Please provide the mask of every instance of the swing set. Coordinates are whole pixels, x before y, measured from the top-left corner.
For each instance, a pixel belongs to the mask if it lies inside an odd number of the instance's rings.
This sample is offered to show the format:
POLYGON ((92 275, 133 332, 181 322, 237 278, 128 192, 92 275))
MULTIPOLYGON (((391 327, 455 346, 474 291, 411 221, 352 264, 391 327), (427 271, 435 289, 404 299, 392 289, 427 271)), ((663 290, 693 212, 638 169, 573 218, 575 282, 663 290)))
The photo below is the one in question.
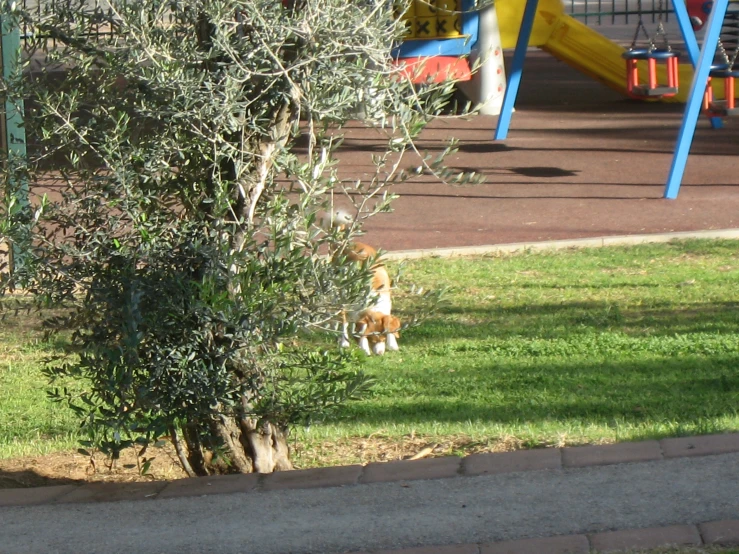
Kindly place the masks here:
POLYGON ((642 0, 638 0, 638 11, 639 17, 637 27, 629 50, 621 56, 626 60, 627 88, 627 94, 631 97, 637 99, 656 99, 674 96, 678 93, 679 69, 678 65, 680 54, 672 50, 662 21, 663 7, 663 0, 659 0, 658 11, 658 24, 654 34, 650 35, 647 30, 643 19, 642 0), (647 61, 647 80, 642 85, 639 81, 638 61, 647 61), (666 83, 658 83, 658 61, 665 66, 666 83), (646 43, 643 47, 638 45, 642 32, 646 43), (658 47, 657 41, 663 43, 658 47))
MULTIPOLYGON (((663 9, 663 0, 659 1, 657 26, 654 34, 650 35, 644 23, 642 7, 642 0, 638 0, 639 21, 630 48, 622 56, 626 62, 626 71, 627 93, 633 99, 657 99, 674 96, 678 93, 679 81, 679 63, 680 53, 672 50, 662 19, 663 9), (647 61, 646 82, 640 84, 638 61, 647 61), (659 83, 658 67, 664 63, 666 83, 659 83), (639 42, 642 34, 644 43, 639 42)), ((714 62, 711 66, 703 98, 702 110, 705 115, 713 119, 739 115, 739 110, 735 80, 739 77, 739 67, 736 62, 739 57, 739 5, 730 3, 724 18, 717 44, 714 62), (722 98, 718 99, 718 89, 723 92, 722 98)))
MULTIPOLYGON (((716 55, 710 69, 708 80, 703 100, 703 112, 710 117, 727 117, 739 115, 739 109, 736 105, 735 79, 739 77, 739 68, 736 64, 739 53, 739 9, 727 9, 717 44, 716 55), (718 83, 723 83, 723 100, 717 100, 714 91, 718 83)), ((736 7, 730 4, 729 8, 736 7)))
MULTIPOLYGON (((735 65, 739 57, 739 0, 713 0, 713 6, 708 17, 703 43, 698 45, 685 2, 681 0, 673 0, 672 6, 676 15, 694 73, 664 192, 664 198, 673 199, 677 197, 684 173, 698 118, 702 111, 710 117, 712 126, 720 127, 721 117, 739 115, 735 97, 735 80, 739 75, 739 66, 735 65), (722 80, 726 97, 721 101, 715 100, 715 86, 722 80), (720 61, 716 64, 714 57, 717 53, 720 61), (723 26, 724 40, 720 40, 723 26)), ((623 56, 627 62, 627 79, 631 79, 631 95, 636 98, 655 99, 675 94, 678 88, 677 73, 674 69, 666 71, 667 83, 659 84, 657 76, 657 61, 663 61, 667 64, 677 64, 678 55, 669 48, 664 31, 664 25, 658 25, 656 33, 651 38, 645 30, 641 15, 632 49, 623 56), (646 60, 649 71, 647 82, 641 85, 633 68, 638 60, 646 60), (647 47, 637 48, 638 37, 643 31, 647 37, 647 47), (656 45, 659 38, 663 39, 663 45, 660 49, 656 45)), ((504 140, 507 136, 519 86, 525 57, 539 0, 526 0, 525 6, 504 98, 494 135, 495 140, 504 140)))

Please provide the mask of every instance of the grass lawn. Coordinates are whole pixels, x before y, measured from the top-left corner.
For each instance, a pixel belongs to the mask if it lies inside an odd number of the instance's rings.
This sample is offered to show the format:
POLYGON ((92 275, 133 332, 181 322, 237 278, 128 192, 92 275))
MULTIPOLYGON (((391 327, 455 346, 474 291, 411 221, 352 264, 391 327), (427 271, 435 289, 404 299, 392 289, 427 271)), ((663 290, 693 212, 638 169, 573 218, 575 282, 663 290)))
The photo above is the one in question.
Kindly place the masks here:
MULTIPOLYGON (((401 272, 407 280, 430 288, 451 287, 441 312, 400 337, 401 352, 366 360, 367 371, 378 380, 373 398, 345 407, 338 423, 316 426, 303 433, 305 463, 320 462, 341 444, 352 461, 393 458, 436 444, 435 453, 446 453, 635 440, 739 430, 739 242, 692 242, 479 258, 433 259, 406 263, 401 272)), ((398 298, 398 312, 409 312, 409 299, 398 298)))
POLYGON ((44 359, 54 352, 57 345, 43 339, 37 325, 36 317, 25 312, 5 312, 0 320, 0 459, 4 458, 44 454, 78 447, 77 424, 70 410, 48 400, 46 396, 48 385, 46 378, 41 374, 44 359))
MULTIPOLYGON (((482 258, 432 259, 402 263, 403 280, 428 288, 450 287, 441 310, 400 337, 401 352, 364 360, 364 368, 377 382, 372 396, 343 408, 338 421, 297 430, 296 461, 302 467, 396 458, 434 447, 433 455, 529 447, 598 443, 739 430, 739 241, 693 241, 668 244, 538 253, 482 258)), ((0 326, 0 458, 74 447, 75 422, 65 408, 45 401, 44 382, 39 373, 41 358, 54 347, 39 341, 38 335, 11 321, 0 326)), ((401 318, 414 312, 413 296, 397 294, 396 307, 401 318)))

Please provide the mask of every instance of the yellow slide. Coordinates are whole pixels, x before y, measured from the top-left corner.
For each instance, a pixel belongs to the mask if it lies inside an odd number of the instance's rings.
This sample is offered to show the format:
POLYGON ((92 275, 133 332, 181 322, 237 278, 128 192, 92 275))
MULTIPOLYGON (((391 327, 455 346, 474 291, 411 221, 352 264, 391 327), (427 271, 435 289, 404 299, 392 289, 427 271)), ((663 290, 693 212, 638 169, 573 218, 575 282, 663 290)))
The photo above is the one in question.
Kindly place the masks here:
MULTIPOLYGON (((626 70, 623 58, 624 48, 564 13, 561 0, 540 0, 529 45, 538 47, 583 73, 626 95, 626 70)), ((500 28, 501 41, 503 48, 514 48, 516 43, 525 5, 522 0, 496 0, 495 5, 500 28)), ((686 102, 693 69, 688 65, 682 63, 679 78, 683 85, 677 95, 666 100, 686 102)), ((646 66, 639 71, 642 82, 646 79, 646 66)), ((664 83, 664 73, 658 79, 664 83)))

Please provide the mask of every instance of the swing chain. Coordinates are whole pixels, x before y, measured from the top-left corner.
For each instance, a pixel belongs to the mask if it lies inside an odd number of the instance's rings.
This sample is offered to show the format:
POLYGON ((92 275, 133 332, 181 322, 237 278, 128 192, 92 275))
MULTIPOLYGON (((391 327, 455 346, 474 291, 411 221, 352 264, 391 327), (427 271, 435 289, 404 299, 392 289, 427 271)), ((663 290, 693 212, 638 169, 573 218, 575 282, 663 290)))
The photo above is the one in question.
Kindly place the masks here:
POLYGON ((720 37, 718 38, 717 48, 721 57, 722 57, 727 67, 727 69, 731 69, 736 58, 736 54, 732 57, 730 57, 724 46, 722 41, 720 37))
POLYGON ((662 49, 669 52, 672 50, 668 40, 667 34, 663 22, 663 0, 659 0, 658 7, 658 24, 654 36, 649 41, 649 51, 651 52, 657 49, 656 42, 657 38, 661 37, 663 46, 662 49))
POLYGON ((640 30, 644 35, 644 39, 650 43, 650 52, 651 50, 651 40, 648 33, 643 21, 642 0, 638 0, 637 5, 638 12, 639 16, 637 27, 631 45, 630 50, 636 49, 639 40, 640 30))
POLYGON ((658 7, 658 25, 654 35, 650 36, 644 23, 643 17, 642 0, 638 0, 637 5, 639 17, 637 27, 631 45, 630 50, 636 49, 640 34, 643 33, 644 38, 647 43, 649 53, 658 49, 656 42, 659 36, 661 37, 664 50, 668 51, 672 50, 668 40, 667 34, 662 20, 663 10, 663 0, 659 0, 658 7))
MULTIPOLYGON (((739 39, 735 39, 736 43, 733 51, 731 57, 728 53, 723 42, 720 36, 719 37, 717 45, 717 49, 719 53, 723 59, 726 65, 728 70, 733 70, 734 66, 739 55, 739 39)), ((723 22, 726 23, 726 15, 723 22)), ((736 17, 732 17, 732 19, 736 19, 736 17)))

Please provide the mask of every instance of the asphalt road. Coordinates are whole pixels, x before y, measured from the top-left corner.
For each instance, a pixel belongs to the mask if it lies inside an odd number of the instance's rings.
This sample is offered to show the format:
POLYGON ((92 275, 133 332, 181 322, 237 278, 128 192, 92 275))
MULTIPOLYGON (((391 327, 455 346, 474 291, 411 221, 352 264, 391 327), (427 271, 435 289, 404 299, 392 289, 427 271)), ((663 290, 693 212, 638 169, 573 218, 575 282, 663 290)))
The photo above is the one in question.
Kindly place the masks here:
POLYGON ((294 554, 331 553, 384 548, 493 541, 691 523, 739 518, 739 453, 563 470, 549 470, 433 480, 364 484, 332 488, 256 492, 132 502, 45 505, 32 507, 0 508, 0 550, 3 554, 28 553, 217 553, 294 554))

